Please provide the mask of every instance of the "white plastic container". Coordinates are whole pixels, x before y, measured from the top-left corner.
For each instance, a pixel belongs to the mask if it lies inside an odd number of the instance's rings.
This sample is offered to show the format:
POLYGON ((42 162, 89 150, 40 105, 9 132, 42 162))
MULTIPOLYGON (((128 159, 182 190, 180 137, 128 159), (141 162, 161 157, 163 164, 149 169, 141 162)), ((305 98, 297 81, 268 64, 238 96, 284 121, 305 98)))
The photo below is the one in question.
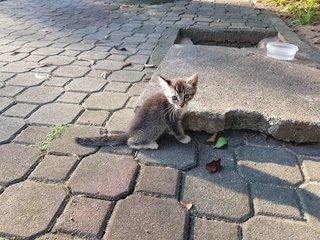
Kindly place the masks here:
POLYGON ((269 42, 266 47, 267 47, 267 56, 273 58, 281 60, 293 60, 297 51, 298 51, 298 47, 295 45, 287 43, 275 42, 269 42))

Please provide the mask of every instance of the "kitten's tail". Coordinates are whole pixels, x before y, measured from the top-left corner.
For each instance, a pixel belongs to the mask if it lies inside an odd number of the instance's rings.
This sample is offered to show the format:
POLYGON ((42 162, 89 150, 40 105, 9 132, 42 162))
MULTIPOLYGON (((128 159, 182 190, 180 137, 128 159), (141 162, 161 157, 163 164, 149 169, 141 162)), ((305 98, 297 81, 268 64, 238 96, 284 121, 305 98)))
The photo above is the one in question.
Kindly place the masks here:
POLYGON ((114 146, 119 145, 126 144, 127 141, 129 137, 129 134, 127 133, 123 133, 119 134, 109 135, 99 137, 85 138, 81 138, 77 137, 74 141, 80 145, 87 146, 114 146))

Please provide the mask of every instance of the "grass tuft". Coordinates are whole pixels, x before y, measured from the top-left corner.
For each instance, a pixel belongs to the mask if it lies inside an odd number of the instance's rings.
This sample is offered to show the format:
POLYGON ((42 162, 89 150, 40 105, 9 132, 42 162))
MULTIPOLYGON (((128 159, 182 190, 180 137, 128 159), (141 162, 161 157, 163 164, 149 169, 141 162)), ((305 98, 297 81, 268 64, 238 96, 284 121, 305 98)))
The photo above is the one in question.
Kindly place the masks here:
POLYGON ((71 125, 56 125, 52 126, 50 131, 46 136, 44 140, 33 145, 31 146, 34 147, 41 151, 46 151, 49 143, 54 139, 62 134, 66 128, 70 126, 71 125))

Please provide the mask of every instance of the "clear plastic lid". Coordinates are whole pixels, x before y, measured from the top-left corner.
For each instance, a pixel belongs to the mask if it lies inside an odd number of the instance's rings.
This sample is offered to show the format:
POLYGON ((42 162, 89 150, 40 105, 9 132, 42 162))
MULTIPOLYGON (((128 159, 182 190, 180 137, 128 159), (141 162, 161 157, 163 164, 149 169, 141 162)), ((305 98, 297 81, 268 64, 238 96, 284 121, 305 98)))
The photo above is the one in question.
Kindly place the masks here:
POLYGON ((294 52, 298 51, 298 47, 295 45, 287 43, 275 42, 270 42, 267 44, 267 48, 274 51, 282 51, 280 52, 289 51, 294 51, 294 52))

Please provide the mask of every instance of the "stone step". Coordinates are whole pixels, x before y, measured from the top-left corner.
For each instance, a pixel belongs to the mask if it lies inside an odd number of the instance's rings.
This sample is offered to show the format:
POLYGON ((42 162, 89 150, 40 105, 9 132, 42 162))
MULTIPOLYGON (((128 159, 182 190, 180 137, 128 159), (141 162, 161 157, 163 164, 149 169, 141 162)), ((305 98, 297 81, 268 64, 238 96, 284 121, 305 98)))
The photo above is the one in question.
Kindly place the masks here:
POLYGON ((264 50, 252 48, 236 48, 213 46, 187 45, 173 45, 157 69, 140 99, 138 106, 148 97, 161 89, 158 83, 157 74, 167 78, 189 77, 194 73, 199 73, 199 80, 198 91, 195 98, 189 104, 189 112, 185 115, 184 123, 188 129, 199 131, 216 132, 225 129, 247 129, 259 131, 271 135, 280 140, 299 142, 320 142, 320 68, 308 66, 299 60, 289 61, 284 61, 268 58, 264 50))

